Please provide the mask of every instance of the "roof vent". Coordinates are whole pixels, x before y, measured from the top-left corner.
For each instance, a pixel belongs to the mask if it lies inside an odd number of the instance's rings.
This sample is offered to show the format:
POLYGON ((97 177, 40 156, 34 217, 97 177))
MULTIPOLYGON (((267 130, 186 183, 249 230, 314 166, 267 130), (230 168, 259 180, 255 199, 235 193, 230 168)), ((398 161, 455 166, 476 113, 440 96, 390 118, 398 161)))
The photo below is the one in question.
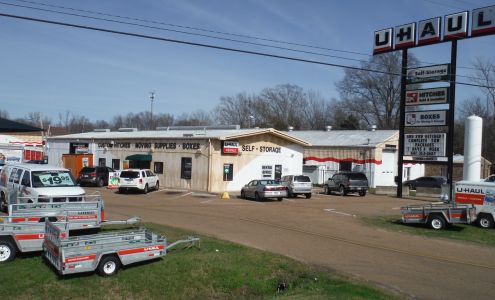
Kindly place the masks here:
POLYGON ((325 127, 325 131, 329 132, 330 131, 332 130, 332 126, 328 125, 326 126, 325 127))
POLYGON ((118 131, 121 132, 136 132, 139 130, 136 128, 119 128, 118 131))
POLYGON ((287 128, 289 132, 293 131, 294 129, 294 127, 292 126, 288 126, 288 128, 287 128))
POLYGON ((369 125, 368 127, 368 131, 376 131, 377 126, 375 125, 369 125))
POLYGON ((110 129, 94 129, 94 132, 110 132, 110 129))

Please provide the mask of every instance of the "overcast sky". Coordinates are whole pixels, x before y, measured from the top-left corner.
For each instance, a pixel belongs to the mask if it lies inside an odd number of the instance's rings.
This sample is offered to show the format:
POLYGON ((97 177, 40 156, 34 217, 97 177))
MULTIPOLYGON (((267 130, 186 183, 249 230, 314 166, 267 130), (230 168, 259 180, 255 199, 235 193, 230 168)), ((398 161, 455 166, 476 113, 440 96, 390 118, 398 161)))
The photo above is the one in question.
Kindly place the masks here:
MULTIPOLYGON (((23 118, 28 112, 39 111, 57 123, 59 112, 71 111, 86 116, 93 121, 100 119, 110 120, 114 115, 150 110, 149 91, 156 91, 154 112, 178 114, 199 109, 208 111, 218 104, 220 97, 234 95, 241 92, 259 93, 263 88, 288 83, 316 91, 326 98, 339 98, 334 84, 343 78, 343 69, 171 43, 0 17, 0 50, 2 54, 0 68, 0 109, 8 111, 11 118, 23 118)), ((495 4, 487 0, 376 0, 372 1, 362 0, 210 0, 206 1, 152 0, 84 0, 32 0, 40 3, 66 7, 66 9, 40 5, 30 1, 0 0, 0 13, 27 16, 189 41, 348 65, 357 65, 358 62, 213 39, 157 29, 139 27, 6 5, 7 3, 136 23, 132 20, 80 12, 75 9, 222 32, 233 33, 359 53, 363 55, 299 47, 179 27, 139 22, 145 25, 292 48, 355 59, 368 59, 372 51, 373 31, 386 28, 495 4)), ((495 35, 459 41, 458 66, 470 66, 476 57, 495 59, 495 35)), ((450 59, 450 43, 411 49, 420 60, 429 63, 448 63, 450 59)), ((457 102, 480 93, 478 88, 457 86, 457 102)), ((469 75, 472 70, 459 68, 458 74, 469 75)), ((459 82, 470 80, 458 77, 459 82)))

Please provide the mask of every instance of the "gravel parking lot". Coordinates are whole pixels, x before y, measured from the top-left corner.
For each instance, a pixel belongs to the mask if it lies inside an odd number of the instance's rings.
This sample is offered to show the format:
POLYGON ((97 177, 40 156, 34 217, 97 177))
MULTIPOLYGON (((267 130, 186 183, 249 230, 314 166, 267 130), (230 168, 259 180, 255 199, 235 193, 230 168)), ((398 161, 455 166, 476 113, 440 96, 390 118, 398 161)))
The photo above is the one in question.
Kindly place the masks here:
POLYGON ((106 216, 115 219, 136 215, 141 216, 144 221, 183 228, 265 250, 282 254, 304 262, 335 270, 389 289, 409 298, 430 299, 450 298, 461 299, 472 297, 479 299, 490 299, 495 285, 495 261, 493 257, 493 248, 446 240, 424 238, 367 226, 360 218, 389 215, 400 215, 399 207, 408 204, 420 203, 419 201, 402 199, 386 196, 367 195, 367 197, 314 194, 311 199, 300 198, 260 202, 240 199, 233 194, 230 199, 221 199, 219 195, 173 190, 162 190, 145 194, 119 194, 112 190, 101 188, 86 188, 87 192, 101 191, 106 204, 106 216))

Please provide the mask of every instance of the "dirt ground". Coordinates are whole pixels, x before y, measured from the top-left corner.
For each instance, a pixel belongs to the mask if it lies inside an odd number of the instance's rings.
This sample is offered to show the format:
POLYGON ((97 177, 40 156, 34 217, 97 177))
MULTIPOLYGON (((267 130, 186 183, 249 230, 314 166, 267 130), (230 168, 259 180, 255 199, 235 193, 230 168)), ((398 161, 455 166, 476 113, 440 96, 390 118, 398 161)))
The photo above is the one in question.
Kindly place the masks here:
POLYGON ((222 199, 217 195, 185 191, 161 190, 145 194, 120 194, 104 188, 87 188, 88 193, 100 190, 105 201, 107 219, 119 219, 136 215, 142 217, 143 222, 150 222, 182 228, 249 246, 285 255, 306 263, 325 267, 368 282, 400 294, 406 298, 423 299, 492 299, 495 286, 495 261, 492 248, 460 242, 419 237, 367 226, 360 218, 365 217, 400 214, 399 207, 407 204, 422 203, 415 200, 408 200, 385 196, 368 195, 364 197, 315 194, 311 199, 300 198, 260 202, 240 199, 233 194, 230 199, 222 199))

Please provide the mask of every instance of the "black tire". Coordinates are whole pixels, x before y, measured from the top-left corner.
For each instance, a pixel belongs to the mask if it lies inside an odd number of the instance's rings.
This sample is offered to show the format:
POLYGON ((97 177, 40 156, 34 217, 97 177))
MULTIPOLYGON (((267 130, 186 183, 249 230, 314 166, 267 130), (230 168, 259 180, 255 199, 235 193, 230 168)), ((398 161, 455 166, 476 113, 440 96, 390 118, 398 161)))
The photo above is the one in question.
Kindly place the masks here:
POLYGON ((310 193, 306 193, 308 194, 305 194, 306 199, 310 199, 312 196, 312 194, 310 193))
POLYGON ((328 186, 326 184, 324 187, 324 192, 326 195, 330 195, 331 193, 331 192, 328 186))
POLYGON ((341 196, 346 196, 347 194, 347 193, 344 186, 340 186, 339 188, 339 192, 341 196))
POLYGON ((262 201, 263 200, 260 196, 258 192, 256 192, 255 195, 255 200, 258 201, 262 201))
POLYGON ((438 215, 434 214, 436 215, 431 215, 428 220, 428 223, 431 228, 435 230, 441 230, 445 228, 446 226, 446 222, 443 216, 442 215, 438 215))
POLYGON ((2 263, 14 260, 17 250, 13 243, 12 242, 7 240, 0 240, 0 263, 2 263))
POLYGON ((477 219, 478 219, 477 222, 480 228, 486 229, 493 228, 494 224, 494 220, 492 216, 489 214, 480 214, 477 219))
POLYGON ((149 189, 147 184, 146 184, 143 190, 143 193, 146 194, 148 193, 149 189))
POLYGON ((97 269, 99 275, 102 276, 106 277, 114 275, 117 273, 120 267, 120 263, 119 259, 115 256, 111 255, 112 256, 107 256, 101 259, 97 269))
POLYGON ((366 191, 359 191, 359 196, 364 197, 366 195, 366 191))
POLYGON ((96 184, 98 187, 102 187, 104 186, 104 182, 103 178, 99 178, 99 180, 98 178, 96 184))
POLYGON ((125 190, 121 188, 119 188, 118 191, 120 194, 124 194, 125 192, 125 190))
POLYGON ((288 198, 293 198, 296 196, 291 192, 290 188, 287 192, 288 192, 288 198))
POLYGON ((159 181, 157 181, 155 186, 155 190, 158 191, 159 189, 160 184, 159 181))
POLYGON ((8 213, 8 207, 5 195, 4 193, 1 193, 0 198, 0 211, 7 213, 8 213))
POLYGON ((277 199, 278 201, 282 201, 283 199, 283 197, 278 197, 277 199))
POLYGON ((242 199, 246 199, 246 198, 245 194, 243 190, 241 190, 240 197, 242 199))

